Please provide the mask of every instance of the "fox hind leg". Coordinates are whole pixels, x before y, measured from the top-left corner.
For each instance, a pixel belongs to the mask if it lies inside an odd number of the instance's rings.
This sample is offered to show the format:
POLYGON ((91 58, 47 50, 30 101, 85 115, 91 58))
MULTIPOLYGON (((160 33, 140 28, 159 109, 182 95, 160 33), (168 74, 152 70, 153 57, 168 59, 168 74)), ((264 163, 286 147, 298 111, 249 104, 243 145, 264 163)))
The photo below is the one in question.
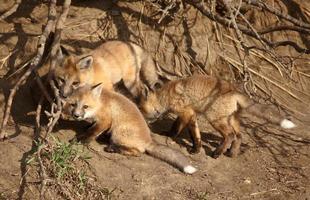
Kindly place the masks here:
POLYGON ((181 118, 180 117, 176 117, 178 118, 173 122, 172 127, 171 127, 169 132, 171 136, 175 136, 174 137, 178 135, 180 133, 177 133, 182 131, 183 129, 184 128, 180 127, 180 126, 182 122, 181 118), (181 131, 178 130, 181 129, 182 129, 181 131))
POLYGON ((231 145, 231 148, 229 150, 229 154, 231 157, 235 157, 239 154, 240 150, 240 148, 242 140, 242 136, 240 132, 240 123, 237 117, 236 116, 232 116, 230 120, 230 124, 233 128, 235 137, 231 145))
POLYGON ((221 155, 227 151, 227 150, 231 145, 235 137, 234 136, 234 132, 233 128, 229 123, 229 121, 227 117, 224 118, 219 120, 211 123, 214 128, 218 131, 219 131, 222 136, 223 136, 223 140, 221 144, 216 148, 212 155, 213 158, 217 158, 221 155))
POLYGON ((176 120, 173 124, 171 130, 172 133, 175 133, 173 137, 175 138, 183 131, 186 126, 188 126, 192 119, 195 114, 194 111, 190 110, 187 110, 183 112, 178 114, 178 118, 176 120))
POLYGON ((140 156, 141 154, 141 152, 136 148, 132 147, 128 147, 120 145, 114 144, 115 143, 111 143, 104 149, 106 152, 113 153, 119 153, 123 155, 130 156, 140 156))
POLYGON ((136 157, 141 155, 141 152, 137 149, 133 147, 126 147, 120 146, 119 149, 121 154, 128 156, 136 156, 136 157))
POLYGON ((202 147, 201 138, 200 130, 199 129, 196 116, 194 115, 191 120, 189 124, 190 131, 191 137, 193 144, 193 148, 191 152, 192 153, 194 154, 199 153, 202 147))

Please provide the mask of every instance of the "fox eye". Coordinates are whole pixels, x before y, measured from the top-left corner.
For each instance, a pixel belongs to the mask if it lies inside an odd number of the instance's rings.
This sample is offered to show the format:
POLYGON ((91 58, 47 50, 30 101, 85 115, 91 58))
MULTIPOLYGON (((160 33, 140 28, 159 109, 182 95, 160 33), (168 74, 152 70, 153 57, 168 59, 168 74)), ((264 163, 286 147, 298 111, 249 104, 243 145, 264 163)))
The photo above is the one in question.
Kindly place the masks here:
POLYGON ((86 109, 90 107, 88 105, 84 105, 83 108, 86 109))
POLYGON ((66 82, 65 81, 65 79, 61 77, 58 77, 58 80, 62 83, 66 82))
POLYGON ((76 87, 79 86, 79 82, 77 81, 73 82, 72 85, 76 87))
POLYGON ((75 107, 76 107, 76 103, 70 103, 70 106, 75 107))

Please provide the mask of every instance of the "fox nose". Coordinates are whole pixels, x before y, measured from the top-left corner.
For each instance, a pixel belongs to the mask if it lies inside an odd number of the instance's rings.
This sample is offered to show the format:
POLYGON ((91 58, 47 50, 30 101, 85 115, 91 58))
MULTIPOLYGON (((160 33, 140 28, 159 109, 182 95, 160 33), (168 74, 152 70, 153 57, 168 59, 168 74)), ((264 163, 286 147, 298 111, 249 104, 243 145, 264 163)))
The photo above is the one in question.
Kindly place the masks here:
POLYGON ((78 119, 80 116, 78 114, 74 113, 73 116, 74 118, 78 119))
POLYGON ((64 99, 65 99, 69 96, 65 93, 63 92, 65 91, 60 90, 60 96, 64 99))

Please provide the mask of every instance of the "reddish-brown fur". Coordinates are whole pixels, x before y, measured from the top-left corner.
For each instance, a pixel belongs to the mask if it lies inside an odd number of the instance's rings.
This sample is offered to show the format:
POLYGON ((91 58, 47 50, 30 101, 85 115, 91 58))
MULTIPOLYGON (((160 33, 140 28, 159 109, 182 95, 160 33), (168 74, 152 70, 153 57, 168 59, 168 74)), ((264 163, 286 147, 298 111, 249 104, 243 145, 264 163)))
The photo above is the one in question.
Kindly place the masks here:
POLYGON ((143 87, 141 80, 150 88, 152 88, 158 80, 155 64, 149 54, 139 46, 132 43, 113 40, 106 42, 94 50, 86 54, 79 56, 68 56, 62 59, 61 64, 56 69, 55 76, 60 86, 60 93, 65 97, 69 96, 73 90, 85 84, 96 85, 94 84, 102 83, 104 89, 113 90, 113 86, 122 80, 125 86, 135 98, 137 97, 142 93, 143 87))
POLYGON ((106 151, 118 152, 127 155, 136 156, 145 152, 153 156, 161 159, 177 167, 186 173, 193 173, 197 170, 189 164, 189 161, 182 153, 162 145, 157 144, 152 140, 149 128, 142 115, 136 105, 124 96, 118 93, 106 90, 99 85, 94 87, 86 86, 80 88, 74 92, 67 101, 69 106, 71 104, 71 112, 74 118, 82 120, 87 119, 95 120, 95 124, 80 139, 87 139, 88 142, 93 139, 103 132, 108 131, 111 135, 110 144, 106 151))
MULTIPOLYGON (((200 132, 197 121, 197 116, 200 115, 207 121, 223 136, 223 140, 213 153, 213 157, 215 158, 224 153, 230 148, 230 155, 234 156, 238 155, 242 137, 240 133, 240 123, 237 115, 240 107, 242 108, 246 108, 258 116, 261 114, 250 108, 253 103, 246 96, 236 91, 234 87, 228 82, 210 76, 194 75, 194 76, 170 82, 166 84, 160 89, 147 95, 146 99, 142 99, 140 106, 142 111, 147 118, 157 118, 162 114, 168 111, 175 113, 178 117, 176 121, 173 125, 172 130, 176 132, 176 136, 186 127, 188 127, 193 139, 193 153, 199 152, 201 148, 201 139, 200 132)), ((277 117, 272 121, 279 124, 281 120, 280 117, 277 117)))

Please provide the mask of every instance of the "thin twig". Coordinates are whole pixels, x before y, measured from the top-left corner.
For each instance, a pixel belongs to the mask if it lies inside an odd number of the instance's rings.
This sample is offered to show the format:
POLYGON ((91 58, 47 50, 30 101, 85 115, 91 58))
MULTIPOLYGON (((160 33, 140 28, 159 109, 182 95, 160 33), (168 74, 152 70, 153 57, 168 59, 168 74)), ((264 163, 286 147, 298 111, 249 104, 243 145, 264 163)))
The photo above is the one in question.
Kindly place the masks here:
MULTIPOLYGON (((303 100, 301 99, 285 87, 271 79, 250 68, 249 67, 249 72, 250 72, 269 82, 274 85, 280 89, 284 91, 291 96, 300 101, 303 102, 303 100)), ((242 66, 242 64, 235 60, 226 56, 219 55, 226 60, 239 70, 241 73, 241 70, 235 65, 242 66)))
POLYGON ((40 169, 41 184, 40 187, 40 199, 42 200, 46 198, 44 196, 45 192, 45 188, 48 181, 48 177, 46 173, 46 172, 41 156, 41 152, 44 147, 45 149, 45 146, 39 146, 39 148, 37 152, 37 158, 39 163, 40 169))
POLYGON ((279 190, 276 188, 274 188, 270 190, 263 191, 252 193, 251 192, 250 196, 254 196, 264 194, 268 192, 277 191, 279 190))
POLYGON ((2 69, 5 64, 9 58, 10 58, 12 54, 16 52, 18 50, 13 50, 15 51, 10 52, 8 55, 1 59, 0 58, 1 66, 0 64, 0 69, 2 69))
POLYGON ((267 11, 275 15, 292 23, 297 26, 308 29, 310 29, 310 24, 299 20, 293 17, 288 14, 282 12, 271 7, 263 2, 259 0, 249 0, 244 2, 247 3, 247 4, 255 6, 259 8, 267 11))
MULTIPOLYGON (((56 27, 54 40, 52 46, 51 55, 51 59, 50 68, 47 79, 54 93, 56 100, 57 107, 56 112, 52 112, 50 113, 54 115, 52 117, 52 121, 48 126, 47 135, 52 132, 53 129, 60 117, 62 112, 62 103, 59 95, 59 91, 54 82, 53 77, 54 72, 57 62, 56 55, 57 57, 57 52, 59 48, 61 36, 61 33, 64 27, 64 23, 67 17, 71 3, 71 0, 65 0, 63 4, 62 12, 59 17, 56 24, 56 27)), ((52 109, 54 109, 53 106, 52 109)))
POLYGON ((35 79, 44 96, 49 102, 51 105, 53 102, 53 101, 47 90, 42 81, 38 73, 37 72, 36 70, 36 75, 35 79))

